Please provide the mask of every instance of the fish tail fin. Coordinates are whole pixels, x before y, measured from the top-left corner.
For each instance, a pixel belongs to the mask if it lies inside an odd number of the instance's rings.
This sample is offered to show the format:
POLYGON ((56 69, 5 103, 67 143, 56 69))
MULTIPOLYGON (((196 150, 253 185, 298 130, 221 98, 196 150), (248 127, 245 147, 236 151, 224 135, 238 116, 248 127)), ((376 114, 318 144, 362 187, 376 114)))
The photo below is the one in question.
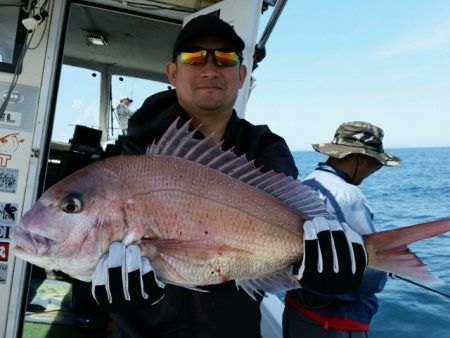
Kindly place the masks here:
POLYGON ((380 270, 422 281, 428 283, 442 283, 442 281, 427 269, 426 265, 407 247, 408 244, 445 233, 450 231, 450 219, 443 219, 430 222, 418 224, 406 227, 370 234, 363 236, 369 259, 368 266, 380 270))

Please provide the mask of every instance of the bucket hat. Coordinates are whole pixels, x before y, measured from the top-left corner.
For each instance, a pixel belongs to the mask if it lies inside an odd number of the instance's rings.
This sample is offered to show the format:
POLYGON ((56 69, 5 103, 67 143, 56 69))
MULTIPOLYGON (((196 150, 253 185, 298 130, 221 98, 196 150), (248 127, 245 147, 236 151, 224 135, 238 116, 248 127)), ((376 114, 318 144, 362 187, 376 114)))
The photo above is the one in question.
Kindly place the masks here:
POLYGON ((132 103, 134 101, 127 96, 121 96, 120 98, 120 102, 124 102, 122 101, 127 100, 130 102, 128 103, 132 103))
POLYGON ((312 144, 312 146, 316 151, 339 159, 355 153, 370 156, 376 159, 382 164, 386 166, 396 166, 401 162, 401 158, 387 153, 384 151, 382 142, 384 135, 383 129, 369 123, 360 121, 355 121, 353 122, 347 122, 340 125, 335 133, 334 139, 329 143, 312 144))

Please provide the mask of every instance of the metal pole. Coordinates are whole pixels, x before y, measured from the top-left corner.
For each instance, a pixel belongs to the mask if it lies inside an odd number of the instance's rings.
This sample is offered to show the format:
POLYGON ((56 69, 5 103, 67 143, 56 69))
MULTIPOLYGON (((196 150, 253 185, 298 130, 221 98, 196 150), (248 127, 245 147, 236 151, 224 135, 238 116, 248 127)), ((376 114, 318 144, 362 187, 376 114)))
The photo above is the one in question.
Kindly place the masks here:
POLYGON ((266 57, 265 45, 284 7, 288 0, 278 0, 270 18, 266 26, 259 42, 256 44, 254 53, 253 58, 254 59, 252 72, 258 67, 258 63, 262 61, 266 57))
POLYGON ((271 16, 263 33, 260 40, 256 45, 256 49, 260 49, 264 48, 267 41, 284 7, 287 2, 287 0, 278 0, 273 11, 271 16))

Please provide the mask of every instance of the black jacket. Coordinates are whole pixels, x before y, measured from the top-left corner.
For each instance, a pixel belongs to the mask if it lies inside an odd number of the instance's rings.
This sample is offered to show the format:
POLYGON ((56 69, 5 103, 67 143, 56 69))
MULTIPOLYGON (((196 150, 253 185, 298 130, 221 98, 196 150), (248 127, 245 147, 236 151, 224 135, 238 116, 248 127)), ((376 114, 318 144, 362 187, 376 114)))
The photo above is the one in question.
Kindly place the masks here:
MULTIPOLYGON (((132 314, 111 314, 116 321, 116 329, 113 337, 182 337, 209 338, 213 337, 242 338, 251 338, 260 337, 260 297, 255 301, 242 290, 237 290, 235 283, 231 281, 223 284, 208 287, 209 292, 200 292, 167 284, 166 295, 160 303, 132 314)), ((298 172, 290 152, 284 140, 271 132, 267 126, 254 126, 234 113, 225 131, 223 148, 228 149, 234 146, 235 153, 240 155, 245 153, 249 160, 255 159, 256 166, 263 165, 263 170, 274 170, 297 178, 298 172)), ((121 138, 119 151, 123 154, 143 153, 149 144, 158 139, 175 119, 180 116, 180 126, 189 119, 179 105, 174 90, 170 90, 148 97, 142 107, 129 119, 128 136, 121 138)), ((195 137, 204 137, 199 133, 195 137)))

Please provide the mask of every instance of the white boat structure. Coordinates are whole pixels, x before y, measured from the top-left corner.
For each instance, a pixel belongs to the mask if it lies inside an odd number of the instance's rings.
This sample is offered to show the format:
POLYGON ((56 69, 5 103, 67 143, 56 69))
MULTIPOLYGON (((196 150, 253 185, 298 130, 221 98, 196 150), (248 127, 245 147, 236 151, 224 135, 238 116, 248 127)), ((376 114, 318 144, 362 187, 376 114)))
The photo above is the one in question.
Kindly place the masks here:
MULTIPOLYGON (((166 86, 165 63, 171 56, 171 47, 183 23, 200 14, 215 12, 223 19, 233 25, 245 42, 244 61, 248 69, 254 69, 263 56, 265 43, 286 2, 282 0, 181 0, 177 1, 121 0, 2 0, 0 4, 0 205, 2 213, 0 224, 0 338, 28 337, 25 329, 31 314, 25 310, 32 299, 33 279, 40 270, 14 257, 11 252, 9 236, 10 229, 46 188, 68 173, 96 159, 95 153, 98 146, 112 142, 121 133, 114 108, 119 102, 112 94, 120 91, 114 85, 136 80, 151 88, 155 85, 166 86), (64 125, 68 108, 65 104, 76 99, 78 83, 71 83, 70 69, 90 74, 85 78, 96 79, 81 86, 92 86, 92 99, 97 101, 89 116, 78 116, 76 125, 64 125), (61 140, 61 124, 70 131, 72 137, 61 140), (262 31, 260 20, 267 15, 267 26, 262 31)), ((262 305, 262 337, 272 338, 281 337, 281 316, 283 305, 276 295, 268 295, 262 305)), ((254 80, 249 76, 240 92, 235 108, 241 117, 245 116, 245 108, 254 80)), ((76 292, 72 289, 72 303, 76 303, 76 292)), ((149 90, 147 97, 154 93, 149 90)))

